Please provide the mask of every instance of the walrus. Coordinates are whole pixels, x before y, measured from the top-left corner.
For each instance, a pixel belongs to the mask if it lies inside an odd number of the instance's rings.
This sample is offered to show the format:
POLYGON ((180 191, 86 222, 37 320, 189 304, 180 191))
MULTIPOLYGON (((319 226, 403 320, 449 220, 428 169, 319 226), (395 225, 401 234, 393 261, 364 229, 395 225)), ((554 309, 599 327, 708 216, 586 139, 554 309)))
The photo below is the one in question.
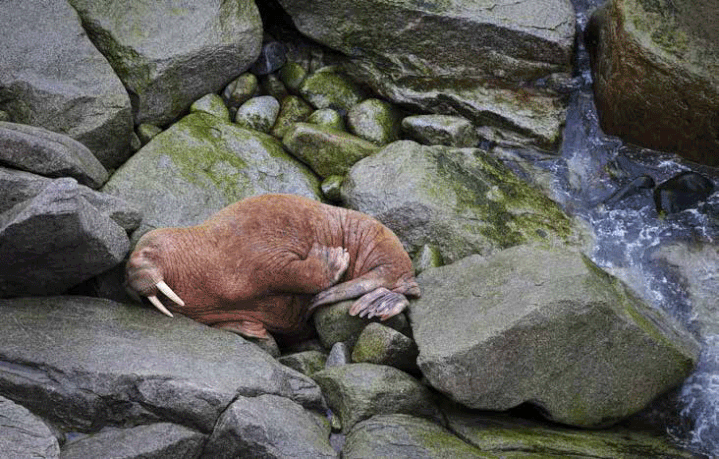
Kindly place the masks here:
POLYGON ((304 197, 281 194, 267 194, 244 199, 221 210, 199 225, 185 228, 164 228, 152 230, 140 238, 126 265, 126 285, 130 291, 148 299, 157 309, 171 317, 174 310, 199 322, 254 338, 268 338, 268 333, 291 334, 300 330, 317 307, 348 299, 356 299, 349 314, 385 320, 403 311, 409 303, 407 297, 420 297, 420 289, 415 279, 412 263, 396 235, 376 219, 356 211, 324 204, 304 197))

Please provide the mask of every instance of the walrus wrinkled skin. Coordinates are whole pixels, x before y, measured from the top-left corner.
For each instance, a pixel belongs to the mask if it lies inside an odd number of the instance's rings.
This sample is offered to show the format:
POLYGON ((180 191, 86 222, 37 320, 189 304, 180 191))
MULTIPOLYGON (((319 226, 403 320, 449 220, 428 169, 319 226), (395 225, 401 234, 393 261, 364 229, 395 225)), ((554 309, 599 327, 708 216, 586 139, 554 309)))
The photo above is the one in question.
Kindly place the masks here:
POLYGON ((202 323, 236 332, 248 337, 267 338, 267 332, 290 334, 301 329, 315 308, 347 299, 358 298, 350 309, 350 314, 371 317, 377 316, 384 320, 401 312, 408 304, 407 296, 419 298, 420 290, 415 280, 411 261, 395 234, 374 218, 358 212, 328 205, 294 195, 268 194, 245 199, 223 209, 198 226, 186 228, 166 228, 150 231, 139 240, 126 266, 126 281, 129 289, 149 299, 158 309, 171 316, 170 310, 179 312, 202 323))

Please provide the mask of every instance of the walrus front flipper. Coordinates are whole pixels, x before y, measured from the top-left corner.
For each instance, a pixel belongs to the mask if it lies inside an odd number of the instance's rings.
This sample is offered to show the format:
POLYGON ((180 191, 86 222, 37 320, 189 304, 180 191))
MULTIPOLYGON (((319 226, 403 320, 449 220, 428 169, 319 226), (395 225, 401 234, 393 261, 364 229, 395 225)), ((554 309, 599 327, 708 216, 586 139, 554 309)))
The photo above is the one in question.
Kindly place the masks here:
POLYGON ((383 287, 381 287, 364 295, 355 302, 350 309, 349 315, 371 318, 376 316, 381 318, 383 321, 403 311, 409 304, 408 300, 404 295, 389 290, 383 287))
POLYGON ((340 301, 359 297, 373 291, 382 286, 382 282, 373 276, 365 276, 335 285, 317 294, 313 299, 310 305, 310 311, 319 306, 335 303, 340 301))

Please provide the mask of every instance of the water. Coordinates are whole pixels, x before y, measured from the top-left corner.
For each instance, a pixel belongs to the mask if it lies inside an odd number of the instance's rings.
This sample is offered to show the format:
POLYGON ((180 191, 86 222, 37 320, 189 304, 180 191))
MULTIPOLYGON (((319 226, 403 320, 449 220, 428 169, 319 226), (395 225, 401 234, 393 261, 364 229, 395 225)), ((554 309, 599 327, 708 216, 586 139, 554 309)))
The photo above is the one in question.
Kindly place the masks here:
MULTIPOLYGON (((550 185, 552 196, 570 214, 578 216, 589 224, 596 236, 596 243, 589 255, 596 264, 623 280, 652 306, 662 309, 694 333, 702 344, 702 351, 697 368, 679 391, 680 418, 688 428, 672 428, 669 432, 682 445, 696 452, 719 457, 719 302, 716 298, 719 292, 719 194, 715 193, 696 209, 660 217, 657 213, 650 189, 640 190, 634 195, 616 202, 604 203, 606 199, 637 176, 648 173, 658 184, 684 170, 693 170, 705 174, 717 185, 719 181, 719 171, 686 162, 675 156, 627 145, 601 131, 591 89, 591 75, 587 53, 581 42, 578 47, 574 80, 576 89, 572 93, 560 157, 551 158, 534 156, 533 171, 551 175, 550 185), (684 259, 684 274, 666 260, 673 258, 684 259), (683 278, 691 278, 691 287, 683 282, 683 278)), ((577 11, 578 27, 583 30, 592 11, 602 4, 604 0, 572 0, 577 11)))

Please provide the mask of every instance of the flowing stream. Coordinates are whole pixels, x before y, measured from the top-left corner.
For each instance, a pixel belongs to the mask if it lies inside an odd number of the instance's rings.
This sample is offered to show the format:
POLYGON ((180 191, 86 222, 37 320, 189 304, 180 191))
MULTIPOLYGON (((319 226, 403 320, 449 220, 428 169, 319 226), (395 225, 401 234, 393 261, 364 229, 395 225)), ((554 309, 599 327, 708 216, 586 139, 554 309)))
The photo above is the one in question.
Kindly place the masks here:
MULTIPOLYGON (((595 263, 624 281, 652 306, 662 309, 694 333, 703 346, 697 368, 679 391, 680 426, 675 426, 668 431, 680 443, 691 450, 719 457, 719 302, 716 298, 719 293, 719 193, 715 193, 697 208, 660 217, 656 210, 651 189, 641 189, 625 199, 604 202, 624 185, 642 174, 650 175, 658 184, 683 171, 692 170, 707 175, 717 185, 719 181, 719 170, 685 162, 675 156, 624 144, 617 138, 605 135, 600 129, 591 86, 592 82, 588 55, 580 38, 577 53, 573 88, 560 157, 535 157, 531 160, 535 173, 548 174, 552 196, 569 213, 586 221, 595 233, 596 243, 589 255, 595 263), (655 254, 668 246, 684 247, 684 253, 698 253, 691 261, 692 295, 676 269, 655 254)), ((592 12, 602 4, 604 0, 572 0, 577 12, 578 27, 583 31, 592 12)))

